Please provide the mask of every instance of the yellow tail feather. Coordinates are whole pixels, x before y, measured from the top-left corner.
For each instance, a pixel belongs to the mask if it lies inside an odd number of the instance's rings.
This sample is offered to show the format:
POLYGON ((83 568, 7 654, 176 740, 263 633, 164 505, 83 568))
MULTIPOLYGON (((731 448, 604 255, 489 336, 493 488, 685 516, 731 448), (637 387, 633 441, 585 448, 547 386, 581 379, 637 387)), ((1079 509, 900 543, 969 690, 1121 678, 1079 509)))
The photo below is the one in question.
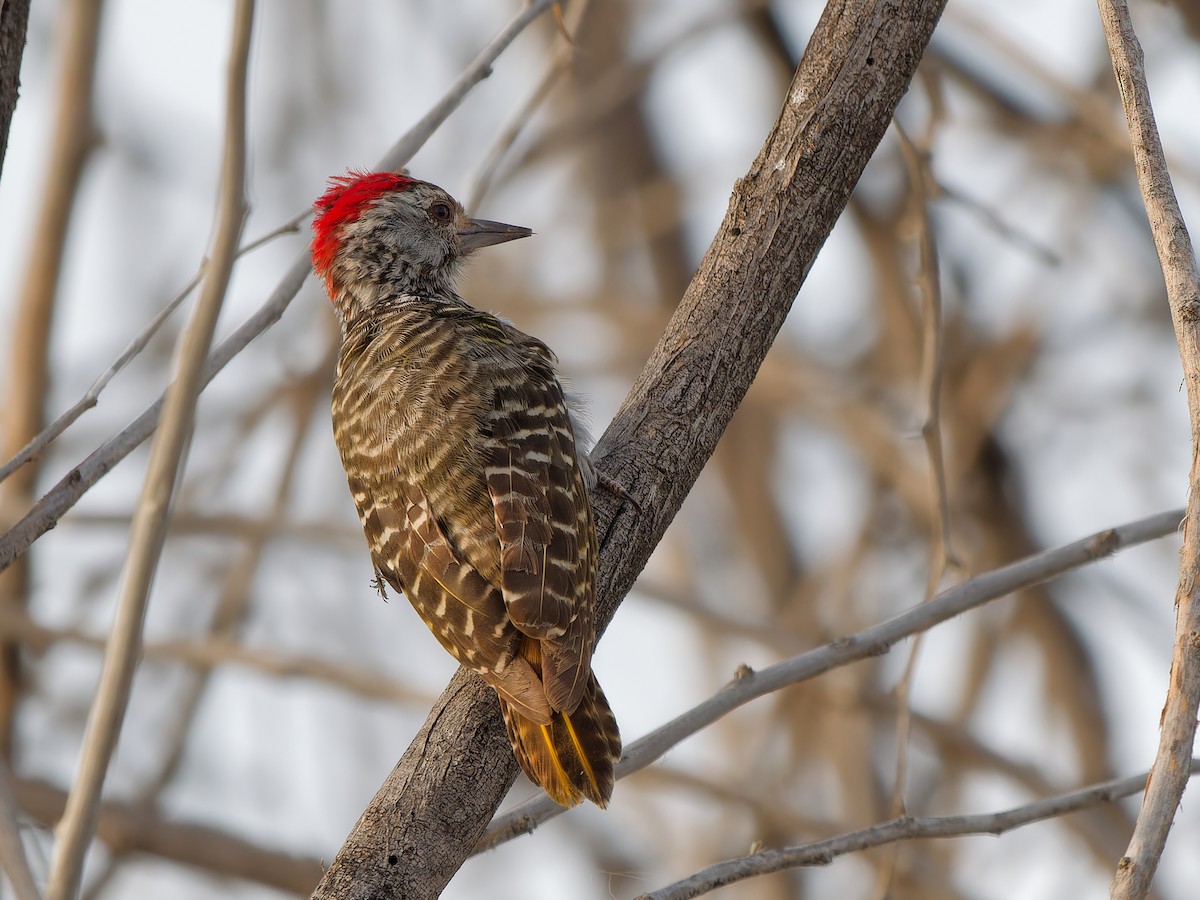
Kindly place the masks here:
POLYGON ((500 700, 507 730, 519 763, 531 780, 543 787, 552 799, 564 806, 573 806, 585 798, 604 808, 611 796, 614 783, 614 766, 621 753, 620 737, 614 717, 594 675, 590 675, 588 686, 578 707, 568 715, 555 711, 549 725, 542 725, 520 716, 501 695, 500 700))

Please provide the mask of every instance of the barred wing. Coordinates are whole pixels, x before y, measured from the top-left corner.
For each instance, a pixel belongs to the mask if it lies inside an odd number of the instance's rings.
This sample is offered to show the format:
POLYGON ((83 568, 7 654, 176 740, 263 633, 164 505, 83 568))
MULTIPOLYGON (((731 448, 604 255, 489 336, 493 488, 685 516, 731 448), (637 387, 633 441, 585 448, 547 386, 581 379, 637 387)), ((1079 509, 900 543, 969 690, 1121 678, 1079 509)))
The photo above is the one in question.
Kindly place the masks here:
POLYGON ((591 509, 579 463, 572 426, 560 386, 549 364, 525 369, 517 383, 497 386, 487 445, 486 473, 500 545, 502 590, 509 616, 520 631, 541 642, 542 679, 551 708, 571 712, 577 708, 587 685, 593 644, 592 617, 596 549, 591 509))
POLYGON ((476 569, 458 556, 420 486, 399 482, 395 497, 379 504, 364 483, 352 479, 350 484, 378 571, 394 588, 403 591, 437 639, 461 664, 477 672, 523 715, 540 724, 549 724, 551 712, 538 677, 527 659, 517 653, 523 636, 512 626, 501 591, 487 581, 476 569))

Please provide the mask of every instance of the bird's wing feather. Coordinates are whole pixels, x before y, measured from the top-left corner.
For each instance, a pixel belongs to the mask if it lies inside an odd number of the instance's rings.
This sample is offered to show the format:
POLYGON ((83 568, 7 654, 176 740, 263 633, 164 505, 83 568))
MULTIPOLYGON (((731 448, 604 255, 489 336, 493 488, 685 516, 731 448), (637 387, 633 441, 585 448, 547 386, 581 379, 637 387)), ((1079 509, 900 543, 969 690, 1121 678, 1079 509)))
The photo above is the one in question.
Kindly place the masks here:
POLYGON ((519 389, 497 386, 487 443, 486 476, 495 515, 501 560, 501 584, 509 616, 520 631, 541 641, 543 680, 550 703, 556 709, 574 710, 586 685, 591 655, 591 609, 594 586, 595 550, 591 511, 577 455, 571 422, 560 386, 547 362, 543 372, 538 366, 528 369, 519 389))
POLYGON ((360 511, 379 573, 396 588, 403 591, 440 643, 462 664, 478 673, 526 716, 540 723, 550 722, 550 710, 542 686, 528 661, 517 654, 522 637, 509 620, 501 591, 489 583, 475 568, 458 556, 420 486, 399 482, 391 502, 376 503, 369 488, 351 484, 360 511))

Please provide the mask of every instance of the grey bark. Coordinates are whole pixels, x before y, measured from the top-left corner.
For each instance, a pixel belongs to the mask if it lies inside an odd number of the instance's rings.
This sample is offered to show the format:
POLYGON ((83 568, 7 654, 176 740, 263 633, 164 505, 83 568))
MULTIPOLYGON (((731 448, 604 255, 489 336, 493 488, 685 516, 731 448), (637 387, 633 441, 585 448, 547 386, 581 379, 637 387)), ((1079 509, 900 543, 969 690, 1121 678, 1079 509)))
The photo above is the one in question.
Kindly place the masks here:
POLYGON ((0 0, 0 173, 2 171, 12 119, 19 94, 20 70, 26 39, 30 0, 0 0))

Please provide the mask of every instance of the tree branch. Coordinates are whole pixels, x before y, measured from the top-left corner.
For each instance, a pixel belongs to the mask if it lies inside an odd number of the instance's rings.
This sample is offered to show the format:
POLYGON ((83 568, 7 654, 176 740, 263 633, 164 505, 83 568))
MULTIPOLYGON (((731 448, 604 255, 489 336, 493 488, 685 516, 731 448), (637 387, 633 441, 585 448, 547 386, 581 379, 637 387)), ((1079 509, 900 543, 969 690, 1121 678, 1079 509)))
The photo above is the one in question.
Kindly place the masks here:
MULTIPOLYGON (((1117 800, 1137 792, 1147 785, 1148 773, 1109 781, 1071 793, 1062 794, 994 813, 920 818, 901 817, 858 831, 800 846, 767 851, 715 864, 687 878, 653 892, 640 895, 636 900, 687 900, 744 879, 799 866, 828 865, 838 857, 853 852, 905 840, 972 835, 999 835, 1022 826, 1117 800)), ((1188 775, 1200 772, 1200 760, 1193 760, 1185 771, 1188 775)))
MULTIPOLYGON (((98 405, 100 395, 114 377, 142 352, 166 321, 202 281, 208 260, 202 260, 196 273, 176 296, 169 301, 131 341, 120 355, 92 384, 80 399, 45 428, 10 459, 0 466, 0 482, 25 465, 35 460, 64 432, 87 411, 98 405)), ((284 234, 295 233, 300 229, 296 218, 239 248, 237 258, 253 251, 284 234)))
POLYGON ((1200 702, 1200 275, 1193 246, 1176 199, 1154 117, 1145 75, 1143 53, 1124 0, 1097 0, 1125 113, 1139 184, 1163 274, 1184 373, 1190 416, 1193 453, 1177 593, 1174 653, 1165 704, 1161 719, 1159 746, 1139 816, 1125 856, 1119 862, 1111 892, 1112 898, 1142 898, 1149 890, 1187 782, 1200 702))
POLYGON ((186 459, 205 362, 228 287, 247 210, 245 187, 247 74, 255 0, 240 0, 236 5, 226 99, 225 141, 212 261, 198 304, 179 342, 176 377, 165 397, 163 427, 153 445, 144 484, 134 518, 116 611, 97 691, 86 725, 79 770, 58 829, 55 852, 45 893, 46 900, 71 900, 77 895, 85 855, 94 835, 102 786, 123 723, 142 644, 142 629, 152 584, 165 539, 174 488, 186 459))
POLYGON ((183 289, 162 308, 128 345, 113 364, 94 381, 82 398, 43 429, 5 463, 0 466, 0 482, 25 465, 39 458, 45 449, 88 410, 96 406, 100 395, 109 382, 144 349, 173 312, 182 304, 203 279, 206 262, 202 262, 197 272, 183 289))
MULTIPOLYGON (((989 602, 1112 555, 1116 551, 1170 534, 1177 529, 1184 511, 1179 508, 1094 534, 1079 541, 1034 555, 970 579, 885 622, 778 663, 760 671, 742 670, 718 693, 628 746, 616 770, 619 779, 646 767, 685 740, 741 706, 757 698, 859 660, 879 656, 904 639, 921 634, 940 623, 989 602)), ((494 820, 475 852, 488 850, 532 829, 565 811, 543 794, 521 804, 494 820)))
MULTIPOLYGON (((593 460, 637 502, 601 491, 594 499, 601 549, 598 588, 598 624, 606 626, 679 508, 745 394, 785 318, 808 271, 882 136, 921 58, 944 4, 941 0, 899 0, 889 3, 831 0, 817 26, 776 123, 747 175, 736 183, 725 220, 648 363, 593 454, 593 460)), ((328 900, 436 896, 472 849, 517 772, 492 692, 475 676, 459 670, 411 745, 360 819, 312 897, 328 900)))
MULTIPOLYGON (((155 663, 174 663, 202 671, 210 671, 221 666, 234 666, 282 679, 310 679, 364 698, 403 704, 429 705, 431 695, 368 669, 341 665, 317 657, 286 653, 266 647, 249 646, 227 636, 209 636, 204 637, 164 639, 143 644, 142 659, 155 663)), ((66 643, 103 651, 109 639, 75 627, 50 627, 35 621, 23 610, 11 610, 0 607, 0 637, 19 641, 34 653, 41 653, 55 643, 66 643)))

